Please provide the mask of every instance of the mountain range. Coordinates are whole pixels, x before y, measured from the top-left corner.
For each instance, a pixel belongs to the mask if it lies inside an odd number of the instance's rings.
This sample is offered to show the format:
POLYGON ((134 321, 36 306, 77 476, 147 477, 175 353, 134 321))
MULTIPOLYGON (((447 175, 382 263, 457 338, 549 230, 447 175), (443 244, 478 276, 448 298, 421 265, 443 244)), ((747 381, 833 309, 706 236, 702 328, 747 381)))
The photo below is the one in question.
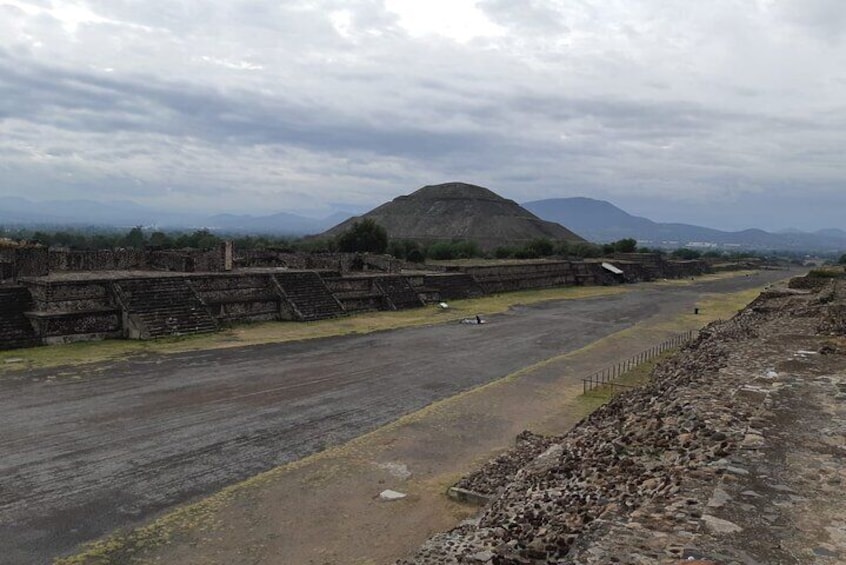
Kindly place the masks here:
MULTIPOLYGON (((843 252, 846 248, 846 231, 832 228, 806 232, 790 229, 775 233, 754 229, 730 232, 682 223, 661 223, 630 214, 606 201, 582 197, 539 200, 526 203, 522 206, 544 220, 558 223, 590 241, 607 242, 631 237, 639 241, 642 246, 674 248, 689 245, 706 247, 785 250, 828 252, 843 252)), ((87 200, 59 200, 36 202, 17 197, 0 197, 0 225, 7 227, 82 227, 91 226, 127 228, 138 225, 165 230, 199 229, 204 228, 219 232, 245 234, 302 235, 320 233, 350 218, 354 214, 339 211, 327 217, 315 218, 284 212, 267 215, 253 215, 182 213, 143 206, 131 201, 121 200, 102 202, 87 200)))
POLYGON ((706 248, 814 251, 838 252, 846 249, 846 231, 839 229, 822 229, 811 233, 795 230, 773 233, 758 229, 750 229, 734 232, 723 231, 705 227, 680 223, 661 223, 630 214, 606 201, 582 197, 539 200, 525 203, 524 207, 545 220, 561 223, 588 240, 598 242, 608 242, 626 238, 635 238, 641 246, 671 248, 687 246, 706 248))
POLYGON ((350 217, 350 213, 338 212, 323 218, 314 218, 283 212, 263 216, 224 214, 213 215, 167 211, 143 206, 131 201, 115 201, 101 202, 86 200, 59 200, 36 202, 16 197, 0 197, 0 224, 9 227, 29 226, 76 227, 95 226, 125 228, 140 226, 165 230, 200 229, 204 228, 219 232, 252 234, 299 235, 320 232, 350 217))

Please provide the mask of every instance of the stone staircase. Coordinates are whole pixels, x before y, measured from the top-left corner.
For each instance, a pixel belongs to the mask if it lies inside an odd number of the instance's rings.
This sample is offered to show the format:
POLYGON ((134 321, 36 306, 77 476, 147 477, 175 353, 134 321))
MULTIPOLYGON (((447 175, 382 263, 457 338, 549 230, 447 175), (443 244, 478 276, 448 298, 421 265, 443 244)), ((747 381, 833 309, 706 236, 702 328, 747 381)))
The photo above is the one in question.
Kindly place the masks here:
POLYGON ((184 278, 174 277, 172 278, 143 278, 118 280, 114 283, 115 293, 124 311, 128 316, 128 337, 139 339, 152 339, 161 337, 216 332, 218 325, 205 306, 184 278))
POLYGON ((297 319, 301 321, 310 321, 338 317, 345 313, 343 307, 330 291, 318 273, 310 271, 275 272, 274 278, 278 284, 282 293, 292 308, 297 319))
POLYGON ((13 349, 40 345, 40 341, 32 325, 24 313, 32 308, 32 299, 27 287, 0 287, 0 350, 13 349))
POLYGON ((382 290, 387 307, 392 310, 398 310, 421 307, 423 304, 418 293, 411 285, 405 277, 399 276, 387 277, 378 278, 377 284, 382 290))

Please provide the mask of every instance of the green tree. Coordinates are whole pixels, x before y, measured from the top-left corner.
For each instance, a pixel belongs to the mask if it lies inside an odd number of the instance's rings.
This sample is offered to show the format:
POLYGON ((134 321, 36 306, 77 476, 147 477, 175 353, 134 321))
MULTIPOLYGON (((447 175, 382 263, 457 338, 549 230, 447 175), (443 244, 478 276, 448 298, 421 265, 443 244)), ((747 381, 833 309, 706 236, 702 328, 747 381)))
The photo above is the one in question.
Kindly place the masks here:
POLYGON ((600 246, 587 242, 576 242, 571 247, 570 251, 574 256, 582 258, 592 258, 599 257, 602 253, 602 249, 600 246))
POLYGON ((631 238, 625 238, 614 242, 614 251, 621 253, 632 253, 636 252, 637 247, 637 243, 635 239, 631 238))
POLYGON ((143 248, 145 243, 145 238, 141 226, 136 226, 129 231, 122 239, 121 244, 125 247, 137 249, 143 248))
POLYGON ((339 236, 337 242, 339 250, 343 252, 358 252, 385 253, 388 245, 388 238, 386 229, 379 225, 372 219, 367 218, 359 222, 354 222, 351 228, 346 231, 339 236))
POLYGON ((150 242, 150 246, 159 249, 168 249, 173 247, 173 240, 165 233, 160 231, 156 231, 151 234, 149 244, 150 242))
POLYGON ((677 259, 688 260, 699 259, 701 256, 701 252, 693 249, 683 248, 679 248, 672 252, 671 255, 672 257, 677 259))
POLYGON ((844 255, 841 255, 838 261, 839 264, 846 265, 846 254, 842 254, 844 255))
POLYGON ((527 248, 538 257, 546 257, 552 255, 555 250, 555 246, 550 240, 542 238, 532 240, 528 245, 527 248))
POLYGON ((437 242, 430 245, 427 250, 426 255, 430 258, 436 260, 447 260, 456 259, 456 251, 452 244, 448 242, 437 242))
POLYGON ((501 246, 496 248, 494 252, 494 257, 498 259, 506 259, 514 257, 516 250, 512 247, 505 247, 501 246))

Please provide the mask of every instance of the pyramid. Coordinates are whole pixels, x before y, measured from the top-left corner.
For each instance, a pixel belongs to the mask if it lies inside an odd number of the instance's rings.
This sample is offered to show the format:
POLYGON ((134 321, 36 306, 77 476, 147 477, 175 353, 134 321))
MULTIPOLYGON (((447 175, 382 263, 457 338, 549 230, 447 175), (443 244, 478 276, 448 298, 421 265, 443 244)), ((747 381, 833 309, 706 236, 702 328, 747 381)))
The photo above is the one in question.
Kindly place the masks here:
POLYGON ((484 250, 491 250, 503 246, 521 246, 535 239, 585 241, 581 237, 557 223, 542 220, 513 201, 504 198, 487 188, 461 182, 452 182, 441 184, 424 186, 411 194, 398 197, 360 216, 348 219, 317 237, 335 237, 350 228, 355 222, 368 218, 385 228, 390 239, 409 240, 425 243, 460 240, 474 241, 484 250))

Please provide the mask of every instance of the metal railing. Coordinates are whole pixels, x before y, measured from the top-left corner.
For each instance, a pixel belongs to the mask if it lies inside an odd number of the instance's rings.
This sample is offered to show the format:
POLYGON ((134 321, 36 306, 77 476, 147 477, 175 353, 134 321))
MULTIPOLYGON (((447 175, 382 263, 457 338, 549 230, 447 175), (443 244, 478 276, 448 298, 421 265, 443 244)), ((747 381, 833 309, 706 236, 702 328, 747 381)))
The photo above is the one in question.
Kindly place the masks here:
POLYGON ((612 390, 616 387, 625 388, 635 388, 635 386, 614 382, 618 378, 640 365, 662 354, 667 351, 681 346, 691 341, 698 332, 692 330, 687 332, 674 336, 655 346, 641 352, 619 363, 596 372, 583 379, 583 394, 603 386, 609 386, 612 390))

